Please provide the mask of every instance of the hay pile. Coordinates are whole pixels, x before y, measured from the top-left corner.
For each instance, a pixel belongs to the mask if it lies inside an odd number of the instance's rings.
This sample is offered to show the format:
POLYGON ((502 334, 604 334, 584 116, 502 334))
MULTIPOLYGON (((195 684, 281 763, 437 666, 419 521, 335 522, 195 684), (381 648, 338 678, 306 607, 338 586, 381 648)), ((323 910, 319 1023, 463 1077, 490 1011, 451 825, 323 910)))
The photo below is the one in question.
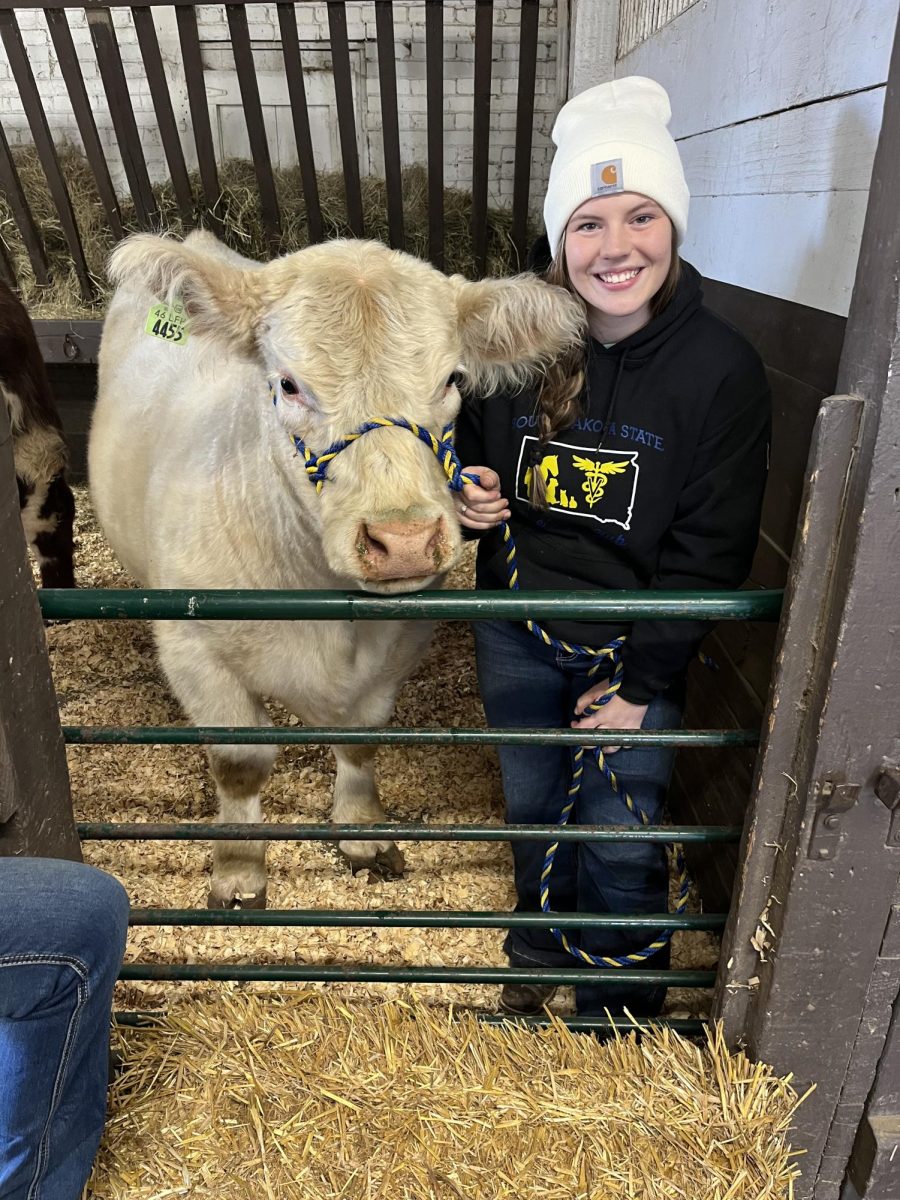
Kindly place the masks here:
MULTIPOLYGON (((87 305, 81 296, 68 247, 36 151, 31 147, 18 147, 12 152, 27 199, 44 242, 53 283, 47 288, 36 283, 28 256, 5 196, 0 193, 0 235, 13 265, 22 299, 33 319, 68 318, 102 318, 111 292, 105 278, 105 264, 114 244, 88 162, 79 148, 67 144, 58 149, 97 300, 87 305)), ((273 256, 264 234, 256 178, 252 162, 230 158, 219 164, 220 195, 213 211, 219 236, 238 253, 265 261, 273 256)), ((444 192, 445 270, 475 278, 476 273, 470 230, 472 200, 469 192, 447 187, 444 192)), ((273 169, 282 218, 282 239, 277 253, 289 253, 308 245, 307 212, 298 167, 273 169)), ((407 167, 401 175, 407 252, 428 258, 427 172, 420 166, 407 167)), ((510 237, 511 212, 489 207, 487 214, 487 275, 507 275, 520 269, 510 237)), ((348 224, 343 174, 324 171, 317 176, 325 238, 354 236, 348 224)), ((365 236, 389 243, 385 180, 367 176, 361 181, 365 236)), ((188 232, 181 219, 170 183, 153 186, 160 215, 160 230, 182 236, 188 232)), ((195 199, 194 225, 208 223, 210 214, 200 201, 202 192, 197 171, 190 176, 195 199)), ((125 231, 139 229, 133 203, 128 196, 119 198, 125 231)))
POLYGON ((542 1030, 482 1025, 470 1012, 455 1015, 396 1000, 349 1006, 319 993, 307 991, 265 999, 237 993, 177 1006, 158 1027, 119 1030, 125 1066, 113 1089, 110 1120, 88 1193, 95 1200, 160 1200, 164 1197, 215 1197, 219 1200, 377 1200, 454 1200, 564 1200, 779 1200, 790 1197, 798 1171, 785 1137, 799 1100, 789 1084, 740 1054, 730 1057, 716 1031, 702 1049, 663 1029, 637 1043, 632 1034, 604 1044, 556 1025, 542 1030))

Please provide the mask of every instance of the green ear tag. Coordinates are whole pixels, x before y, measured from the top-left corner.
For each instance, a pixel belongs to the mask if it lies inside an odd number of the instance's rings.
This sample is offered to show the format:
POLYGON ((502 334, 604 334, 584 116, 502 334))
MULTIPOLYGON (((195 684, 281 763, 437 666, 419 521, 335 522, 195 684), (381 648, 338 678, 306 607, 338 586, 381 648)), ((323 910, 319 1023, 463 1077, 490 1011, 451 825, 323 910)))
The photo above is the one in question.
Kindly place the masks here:
POLYGON ((188 331, 187 316, 180 300, 176 300, 171 306, 161 302, 155 303, 150 309, 145 326, 145 332, 150 335, 180 346, 185 345, 188 339, 188 331))

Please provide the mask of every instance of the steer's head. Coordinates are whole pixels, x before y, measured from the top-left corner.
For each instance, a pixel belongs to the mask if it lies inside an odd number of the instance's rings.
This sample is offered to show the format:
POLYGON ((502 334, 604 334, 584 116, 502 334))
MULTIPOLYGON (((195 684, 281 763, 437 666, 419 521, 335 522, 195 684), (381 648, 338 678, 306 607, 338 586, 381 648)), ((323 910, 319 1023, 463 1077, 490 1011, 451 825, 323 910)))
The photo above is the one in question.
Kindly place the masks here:
MULTIPOLYGON (((531 275, 472 283, 458 276, 449 278, 422 261, 369 241, 341 240, 314 246, 262 266, 232 254, 208 234, 194 234, 184 243, 142 234, 127 240, 114 253, 110 272, 117 282, 139 275, 159 298, 179 295, 187 310, 192 339, 208 339, 256 363, 274 389, 277 402, 267 418, 280 425, 287 451, 296 434, 314 454, 377 418, 404 418, 439 435, 460 408, 459 384, 478 392, 524 383, 582 334, 582 310, 565 291, 548 286, 531 275)), ((331 569, 350 584, 382 593, 425 587, 450 568, 459 556, 461 539, 446 475, 431 449, 405 429, 384 428, 365 434, 333 459, 319 497, 304 476, 303 461, 296 461, 296 490, 306 489, 320 526, 323 553, 331 569)))

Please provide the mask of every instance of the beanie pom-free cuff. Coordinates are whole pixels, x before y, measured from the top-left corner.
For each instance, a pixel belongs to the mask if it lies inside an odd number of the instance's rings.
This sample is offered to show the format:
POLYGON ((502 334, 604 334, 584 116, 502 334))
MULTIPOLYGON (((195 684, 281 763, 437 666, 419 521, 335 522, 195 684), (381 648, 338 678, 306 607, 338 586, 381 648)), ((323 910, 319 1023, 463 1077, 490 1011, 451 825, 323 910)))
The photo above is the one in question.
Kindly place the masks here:
POLYGON ((656 81, 636 76, 601 84, 574 97, 560 110, 551 136, 558 147, 552 163, 544 206, 545 224, 553 258, 558 257, 565 228, 573 213, 587 200, 630 192, 646 196, 660 205, 672 221, 678 244, 685 239, 690 196, 677 147, 666 126, 671 112, 667 93, 656 81))

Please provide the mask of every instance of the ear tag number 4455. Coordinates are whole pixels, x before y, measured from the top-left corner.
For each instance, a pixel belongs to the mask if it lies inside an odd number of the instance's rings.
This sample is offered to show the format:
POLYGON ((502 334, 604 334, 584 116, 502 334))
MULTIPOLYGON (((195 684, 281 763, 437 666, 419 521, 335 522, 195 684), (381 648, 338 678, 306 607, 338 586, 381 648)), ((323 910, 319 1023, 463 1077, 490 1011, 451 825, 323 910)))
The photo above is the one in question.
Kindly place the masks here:
POLYGON ((145 325, 145 332, 150 335, 180 346, 185 345, 188 339, 187 317, 181 301, 176 300, 172 305, 159 302, 151 306, 145 325))

